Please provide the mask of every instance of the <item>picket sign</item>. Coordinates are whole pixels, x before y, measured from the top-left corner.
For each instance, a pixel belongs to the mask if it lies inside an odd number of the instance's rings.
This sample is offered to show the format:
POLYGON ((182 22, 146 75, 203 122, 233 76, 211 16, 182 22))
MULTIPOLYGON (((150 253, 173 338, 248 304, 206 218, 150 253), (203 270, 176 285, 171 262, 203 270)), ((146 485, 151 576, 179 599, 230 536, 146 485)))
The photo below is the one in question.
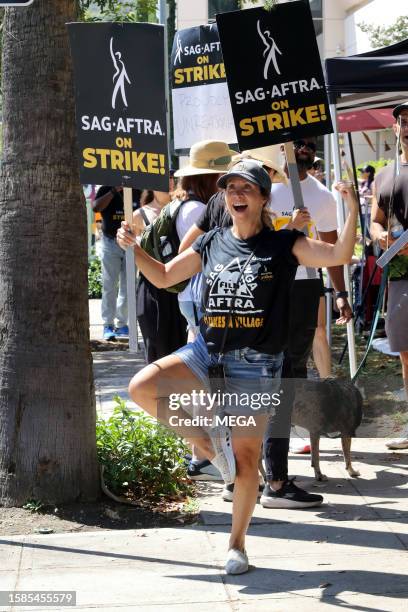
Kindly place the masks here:
MULTIPOLYGON (((168 191, 169 183, 169 157, 168 144, 169 132, 167 112, 168 102, 164 85, 166 58, 165 32, 163 25, 143 23, 81 23, 67 24, 74 67, 77 134, 79 147, 80 179, 83 184, 96 184, 123 187, 125 220, 132 225, 133 209, 132 188, 168 191)), ((135 286, 135 262, 133 249, 126 252, 126 258, 130 351, 138 351, 137 320, 135 286)))

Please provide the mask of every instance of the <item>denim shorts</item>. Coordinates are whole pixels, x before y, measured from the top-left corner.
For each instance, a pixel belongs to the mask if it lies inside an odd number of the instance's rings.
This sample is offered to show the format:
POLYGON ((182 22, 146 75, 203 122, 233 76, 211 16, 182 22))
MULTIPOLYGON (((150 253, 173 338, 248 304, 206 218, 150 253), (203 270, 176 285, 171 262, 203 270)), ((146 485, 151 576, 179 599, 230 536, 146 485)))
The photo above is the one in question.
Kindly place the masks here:
MULTIPOLYGON (((275 354, 262 353, 248 347, 238 349, 226 352, 222 359, 225 375, 225 393, 237 396, 235 402, 233 399, 223 404, 225 414, 241 415, 272 414, 280 402, 278 398, 281 390, 280 379, 283 360, 283 352, 275 354), (275 396, 268 402, 268 397, 275 396)), ((219 355, 215 353, 209 353, 207 347, 201 334, 198 334, 197 339, 172 353, 178 355, 187 366, 202 382, 205 390, 210 390, 210 385, 207 368, 218 363, 219 355)))

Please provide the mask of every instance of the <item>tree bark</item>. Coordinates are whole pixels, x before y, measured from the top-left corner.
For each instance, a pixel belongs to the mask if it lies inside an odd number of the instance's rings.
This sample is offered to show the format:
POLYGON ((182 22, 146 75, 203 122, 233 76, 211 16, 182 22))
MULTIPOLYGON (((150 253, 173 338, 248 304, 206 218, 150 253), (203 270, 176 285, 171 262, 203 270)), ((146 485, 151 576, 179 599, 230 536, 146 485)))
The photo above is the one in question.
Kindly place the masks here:
POLYGON ((87 258, 86 211, 78 170, 74 113, 73 79, 66 23, 76 19, 76 0, 37 0, 28 8, 7 9, 3 34, 3 154, 0 189, 0 503, 7 506, 20 505, 30 498, 50 503, 95 499, 99 490, 95 434, 95 404, 89 336, 89 321, 87 295, 87 258))

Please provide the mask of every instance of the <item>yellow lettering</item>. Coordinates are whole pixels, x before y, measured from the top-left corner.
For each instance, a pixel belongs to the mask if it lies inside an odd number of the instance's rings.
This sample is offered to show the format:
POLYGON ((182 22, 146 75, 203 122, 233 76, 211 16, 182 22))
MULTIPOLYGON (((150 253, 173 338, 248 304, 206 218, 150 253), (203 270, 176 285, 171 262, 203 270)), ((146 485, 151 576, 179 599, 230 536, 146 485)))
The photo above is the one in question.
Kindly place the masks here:
POLYGON ((198 81, 203 80, 203 68, 201 67, 194 67, 194 81, 198 81))
POLYGON ((95 149, 91 148, 87 148, 83 150, 84 166, 84 167, 89 168, 95 168, 97 165, 97 160, 94 154, 95 154, 95 149))
POLYGON ((218 79, 220 78, 220 74, 217 72, 220 65, 218 64, 214 64, 216 65, 211 65, 207 68, 209 68, 209 78, 212 79, 218 79))
POLYGON ((133 170, 136 171, 147 172, 146 168, 143 164, 143 159, 146 155, 146 153, 140 153, 132 152, 132 162, 133 170))
POLYGON ((96 149, 96 154, 99 155, 100 159, 100 164, 102 169, 107 169, 108 165, 107 164, 107 159, 110 155, 110 150, 106 149, 98 149, 100 148, 96 149))
POLYGON ((321 118, 318 109, 317 105, 313 105, 315 106, 309 106, 305 108, 306 119, 308 123, 320 122, 321 118))
POLYGON ((273 131, 275 129, 282 129, 282 116, 276 113, 272 113, 274 114, 269 114, 267 115, 267 119, 268 127, 269 131, 273 131))
POLYGON ((264 121, 266 118, 265 114, 261 116, 253 117, 252 120, 254 122, 257 124, 258 132, 259 133, 264 133, 264 121))
POLYGON ((304 109, 303 107, 300 108, 295 111, 293 110, 289 110, 292 128, 299 124, 300 125, 306 125, 306 123, 305 119, 301 116, 304 109))
POLYGON ((194 67, 187 67, 189 68, 185 68, 184 71, 186 76, 186 80, 189 84, 192 80, 192 76, 194 69, 194 67))
POLYGON ((111 169, 114 170, 124 170, 124 166, 123 162, 124 160, 124 156, 122 152, 120 151, 113 150, 110 152, 111 156, 111 169))
POLYGON ((241 131, 241 135, 244 136, 249 136, 253 134, 254 133, 254 129, 252 125, 251 124, 251 118, 245 118, 247 119, 242 119, 239 124, 241 131))
POLYGON ((159 158, 158 154, 152 153, 148 153, 147 156, 147 171, 150 173, 155 174, 159 174, 159 158))
POLYGON ((184 73, 183 69, 179 68, 174 71, 175 84, 180 84, 184 82, 184 73))

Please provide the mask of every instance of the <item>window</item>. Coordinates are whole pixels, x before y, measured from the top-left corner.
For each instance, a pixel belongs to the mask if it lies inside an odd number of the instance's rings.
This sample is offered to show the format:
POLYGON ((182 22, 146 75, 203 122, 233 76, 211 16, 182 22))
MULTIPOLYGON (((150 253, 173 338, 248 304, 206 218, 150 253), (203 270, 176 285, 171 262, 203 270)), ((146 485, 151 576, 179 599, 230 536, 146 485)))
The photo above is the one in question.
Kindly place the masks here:
POLYGON ((239 9, 237 0, 208 0, 208 19, 214 19, 216 14, 237 10, 239 9))

